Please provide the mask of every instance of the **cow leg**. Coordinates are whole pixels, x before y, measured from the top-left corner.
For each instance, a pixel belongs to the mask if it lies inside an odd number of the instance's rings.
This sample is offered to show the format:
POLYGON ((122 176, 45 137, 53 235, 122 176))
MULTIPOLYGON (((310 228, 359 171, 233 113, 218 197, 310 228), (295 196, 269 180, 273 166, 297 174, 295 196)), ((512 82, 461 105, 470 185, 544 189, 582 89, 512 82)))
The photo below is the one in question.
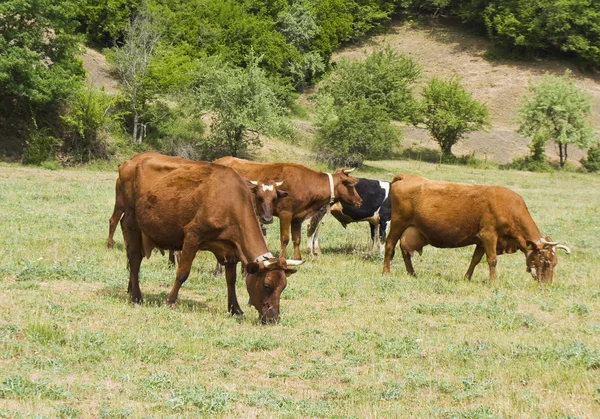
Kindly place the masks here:
POLYGON ((301 245, 301 231, 302 221, 292 221, 291 229, 293 246, 294 250, 294 260, 301 260, 300 243, 301 245))
POLYGON ((243 315, 243 312, 239 305, 237 298, 235 286, 236 282, 236 276, 237 262, 230 262, 225 264, 225 273, 227 285, 228 295, 228 310, 232 315, 236 315, 240 316, 243 315))
POLYGON ((485 253, 485 248, 481 245, 477 245, 473 254, 471 262, 469 267, 465 275, 465 279, 471 280, 475 268, 480 262, 482 258, 485 253))
POLYGON ((131 297, 131 301, 135 303, 142 303, 142 296, 139 284, 139 274, 141 263, 143 257, 142 250, 142 236, 136 221, 132 215, 126 215, 121 220, 121 228, 125 238, 130 276, 127 290, 131 297))
POLYGON ((373 224, 369 222, 370 231, 371 231, 372 249, 373 253, 375 251, 379 245, 379 224, 373 224))
POLYGON ((114 245, 114 241, 113 237, 118 223, 122 216, 124 212, 121 208, 117 208, 116 205, 113 213, 109 221, 109 233, 107 241, 107 247, 112 249, 114 245))
POLYGON ((109 233, 107 241, 107 248, 113 248, 114 244, 113 237, 118 223, 124 213, 124 204, 122 195, 121 190, 120 181, 121 180, 117 179, 115 189, 115 203, 113 213, 109 221, 109 233))
POLYGON ((176 274, 176 279, 172 288, 167 298, 167 304, 172 305, 176 302, 180 288, 189 276, 192 264, 193 261, 198 251, 198 244, 189 240, 184 240, 184 242, 176 274))
POLYGON ((487 236, 482 235, 483 246, 485 250, 486 258, 488 263, 490 274, 490 280, 496 280, 496 274, 497 256, 496 252, 497 244, 497 237, 493 233, 486 237, 487 236))
POLYGON ((286 249, 290 239, 290 232, 292 220, 292 215, 288 213, 280 215, 280 241, 281 245, 280 252, 280 257, 286 257, 286 249))
POLYGON ((397 224, 392 224, 390 233, 386 239, 385 248, 384 264, 383 269, 383 273, 390 273, 390 268, 391 262, 395 254, 395 249, 398 242, 402 234, 403 230, 399 228, 397 228, 397 224))
POLYGON ((217 261, 214 273, 215 278, 217 276, 221 276, 222 274, 222 265, 217 261))
POLYGON ((307 233, 308 251, 311 256, 317 256, 321 254, 318 241, 318 233, 322 220, 327 212, 327 206, 318 211, 311 217, 307 226, 307 233))
POLYGON ((379 240, 380 240, 379 244, 379 248, 380 254, 383 254, 384 250, 384 244, 386 240, 386 223, 380 221, 379 226, 379 240))
POLYGON ((169 264, 174 267, 175 265, 175 257, 174 252, 173 250, 169 250, 169 254, 168 261, 169 259, 169 264))

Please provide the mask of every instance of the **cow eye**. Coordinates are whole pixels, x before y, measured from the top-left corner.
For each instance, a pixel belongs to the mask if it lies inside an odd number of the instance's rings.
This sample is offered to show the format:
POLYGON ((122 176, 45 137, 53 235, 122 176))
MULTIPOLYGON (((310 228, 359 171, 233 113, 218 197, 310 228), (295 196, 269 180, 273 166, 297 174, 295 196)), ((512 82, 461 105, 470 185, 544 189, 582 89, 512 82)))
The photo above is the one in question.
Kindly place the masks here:
POLYGON ((272 289, 273 288, 269 285, 265 283, 264 286, 265 291, 270 292, 272 289))

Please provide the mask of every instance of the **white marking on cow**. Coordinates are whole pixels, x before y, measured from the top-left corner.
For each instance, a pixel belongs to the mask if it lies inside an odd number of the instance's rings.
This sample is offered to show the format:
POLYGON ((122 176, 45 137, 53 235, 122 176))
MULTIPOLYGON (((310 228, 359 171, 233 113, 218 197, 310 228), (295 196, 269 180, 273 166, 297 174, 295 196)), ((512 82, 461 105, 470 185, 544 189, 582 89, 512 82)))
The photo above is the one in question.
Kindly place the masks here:
POLYGON ((385 191, 385 195, 384 200, 387 199, 387 198, 389 194, 390 183, 389 182, 379 181, 380 187, 384 189, 385 191))
POLYGON ((274 185, 270 185, 262 184, 262 190, 265 191, 273 191, 274 189, 274 185))

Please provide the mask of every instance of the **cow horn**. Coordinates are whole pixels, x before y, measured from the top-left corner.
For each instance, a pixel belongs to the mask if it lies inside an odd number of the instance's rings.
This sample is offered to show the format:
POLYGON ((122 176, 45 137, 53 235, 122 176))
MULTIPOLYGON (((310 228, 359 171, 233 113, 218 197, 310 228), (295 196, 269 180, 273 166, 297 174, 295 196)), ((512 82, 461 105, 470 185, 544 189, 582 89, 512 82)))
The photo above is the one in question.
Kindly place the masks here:
POLYGON ((561 249, 562 249, 568 254, 570 254, 570 250, 567 246, 563 245, 560 245, 560 244, 555 247, 561 249))
POLYGON ((258 181, 255 181, 249 180, 250 183, 256 186, 258 186, 258 181))
POLYGON ((277 187, 281 186, 284 182, 285 181, 281 181, 279 182, 275 182, 275 186, 277 187))
POLYGON ((286 264, 289 266, 297 266, 302 264, 306 261, 302 260, 286 260, 286 264))
POLYGON ((556 246, 560 243, 558 242, 550 242, 543 238, 539 239, 540 243, 552 246, 556 246))
POLYGON ((343 169, 343 173, 348 174, 349 174, 356 170, 356 168, 352 168, 350 169, 343 169))

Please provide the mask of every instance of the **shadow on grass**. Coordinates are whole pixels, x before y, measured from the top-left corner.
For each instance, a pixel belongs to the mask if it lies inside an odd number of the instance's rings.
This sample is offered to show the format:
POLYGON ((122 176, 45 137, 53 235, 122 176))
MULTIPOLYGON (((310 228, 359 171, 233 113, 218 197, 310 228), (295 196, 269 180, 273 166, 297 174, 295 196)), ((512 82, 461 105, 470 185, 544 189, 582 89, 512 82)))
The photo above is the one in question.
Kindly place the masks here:
MULTIPOLYGON (((172 307, 174 310, 186 312, 192 312, 204 310, 208 310, 209 306, 205 303, 195 300, 180 298, 176 302, 172 307)), ((120 289, 111 287, 98 290, 97 293, 103 297, 110 298, 126 304, 133 304, 130 299, 130 295, 126 292, 126 288, 120 289)), ((144 306, 156 307, 167 306, 166 302, 167 292, 163 292, 159 293, 142 293, 143 297, 143 302, 140 304, 144 306)))

